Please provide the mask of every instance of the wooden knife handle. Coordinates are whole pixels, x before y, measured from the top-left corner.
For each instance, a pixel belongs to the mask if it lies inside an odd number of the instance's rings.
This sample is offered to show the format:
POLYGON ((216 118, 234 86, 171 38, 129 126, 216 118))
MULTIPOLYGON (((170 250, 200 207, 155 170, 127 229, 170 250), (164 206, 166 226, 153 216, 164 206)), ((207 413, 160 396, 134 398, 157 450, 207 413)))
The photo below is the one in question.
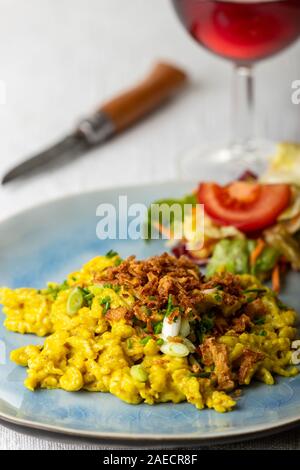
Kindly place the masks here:
POLYGON ((166 63, 158 63, 150 73, 146 79, 135 87, 131 89, 101 106, 100 112, 104 112, 114 123, 116 131, 121 131, 135 122, 156 108, 183 86, 187 80, 187 76, 185 72, 174 66, 166 63))

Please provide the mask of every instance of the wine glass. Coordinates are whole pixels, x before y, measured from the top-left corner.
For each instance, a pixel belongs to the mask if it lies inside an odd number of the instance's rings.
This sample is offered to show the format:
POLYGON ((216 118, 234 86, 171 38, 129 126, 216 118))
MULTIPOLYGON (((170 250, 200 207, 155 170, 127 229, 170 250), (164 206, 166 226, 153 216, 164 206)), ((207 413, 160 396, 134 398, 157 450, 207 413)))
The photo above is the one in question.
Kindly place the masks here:
POLYGON ((216 172, 225 180, 235 177, 249 169, 260 174, 264 170, 269 152, 275 147, 266 141, 258 141, 253 138, 253 120, 254 88, 253 67, 254 63, 279 52, 298 38, 300 34, 300 0, 171 0, 181 21, 189 33, 197 42, 217 55, 221 56, 234 62, 234 94, 232 116, 234 128, 234 140, 224 148, 194 148, 180 159, 180 175, 189 178, 197 175, 209 179, 214 179, 216 172))

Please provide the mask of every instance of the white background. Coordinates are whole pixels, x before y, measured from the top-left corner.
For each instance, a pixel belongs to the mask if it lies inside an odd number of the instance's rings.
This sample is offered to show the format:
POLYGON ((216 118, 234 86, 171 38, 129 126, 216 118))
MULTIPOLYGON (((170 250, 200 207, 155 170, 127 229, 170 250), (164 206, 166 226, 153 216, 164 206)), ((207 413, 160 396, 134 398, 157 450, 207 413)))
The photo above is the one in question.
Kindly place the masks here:
MULTIPOLYGON (((0 106, 0 176, 12 165, 57 139, 71 128, 77 120, 97 107, 101 102, 143 77, 157 59, 169 59, 186 68, 191 77, 191 86, 170 105, 113 141, 65 167, 39 177, 17 182, 0 189, 0 219, 27 206, 65 194, 89 189, 175 178, 175 161, 182 152, 193 145, 225 140, 230 137, 230 83, 232 72, 231 64, 213 56, 195 44, 187 35, 177 20, 168 0, 0 0, 0 79, 6 83, 6 104, 0 106)), ((300 107, 291 103, 291 82, 300 78, 300 42, 279 55, 258 65, 256 69, 257 87, 256 131, 258 135, 274 139, 300 140, 300 107)), ((24 438, 0 427, 0 448, 55 448, 55 444, 24 438)))

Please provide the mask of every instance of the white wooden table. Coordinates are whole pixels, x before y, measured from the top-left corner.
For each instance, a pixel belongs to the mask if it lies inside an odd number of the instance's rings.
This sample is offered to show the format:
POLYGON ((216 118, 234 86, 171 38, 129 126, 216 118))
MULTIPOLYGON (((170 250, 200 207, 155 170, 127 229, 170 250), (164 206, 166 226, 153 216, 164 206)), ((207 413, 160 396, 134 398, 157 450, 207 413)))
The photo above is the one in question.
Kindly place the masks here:
MULTIPOLYGON (((0 174, 23 157, 54 141, 71 128, 78 118, 92 110, 105 99, 142 77, 157 59, 169 59, 186 68, 192 78, 191 86, 173 103, 114 141, 65 167, 26 182, 17 182, 0 189, 0 218, 42 201, 91 188, 103 188, 116 185, 163 180, 175 177, 175 159, 186 149, 194 145, 229 138, 230 113, 229 109, 231 68, 230 64, 209 54, 192 41, 181 27, 168 0, 25 0, 0 0, 0 79, 6 83, 7 95, 5 105, 0 105, 0 174)), ((257 66, 257 114, 256 127, 259 135, 279 140, 285 139, 300 140, 300 107, 291 103, 291 82, 300 78, 300 42, 280 55, 257 66)), ((66 445, 26 437, 0 427, 0 449, 47 448, 71 448, 66 445)), ((280 437, 266 439, 248 446, 299 447, 300 434, 293 432, 280 437)))

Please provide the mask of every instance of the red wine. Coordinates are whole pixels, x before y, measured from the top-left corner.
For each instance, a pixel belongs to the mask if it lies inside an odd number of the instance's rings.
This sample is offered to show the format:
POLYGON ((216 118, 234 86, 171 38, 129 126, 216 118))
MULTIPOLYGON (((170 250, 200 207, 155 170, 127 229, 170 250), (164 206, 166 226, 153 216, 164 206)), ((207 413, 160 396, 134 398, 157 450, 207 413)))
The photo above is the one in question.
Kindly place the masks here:
POLYGON ((234 0, 230 1, 220 0, 173 0, 176 10, 184 25, 196 41, 220 56, 244 63, 248 63, 259 60, 276 53, 290 44, 300 35, 300 0, 234 0))

